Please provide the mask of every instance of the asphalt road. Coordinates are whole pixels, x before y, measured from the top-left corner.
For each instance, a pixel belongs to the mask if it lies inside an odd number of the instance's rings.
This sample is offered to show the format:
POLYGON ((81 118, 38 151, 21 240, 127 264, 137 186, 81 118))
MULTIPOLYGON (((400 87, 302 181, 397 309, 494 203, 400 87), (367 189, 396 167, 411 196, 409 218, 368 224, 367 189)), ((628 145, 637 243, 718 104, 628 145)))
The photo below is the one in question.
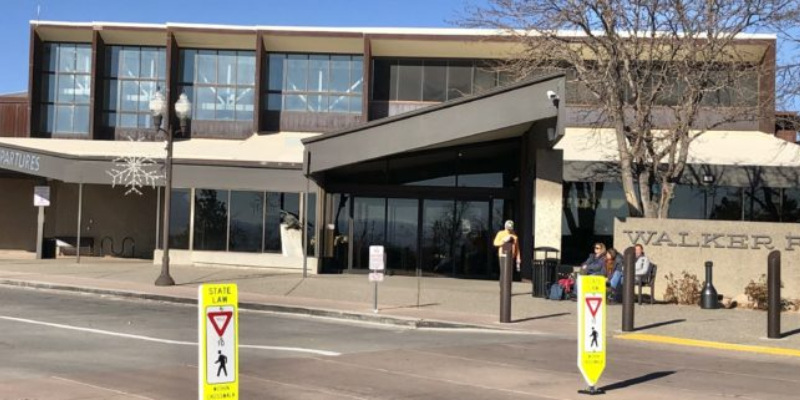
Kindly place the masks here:
MULTIPOLYGON (((240 387, 242 399, 581 399, 576 390, 586 387, 576 367, 575 341, 551 336, 487 332, 419 330, 262 313, 242 312, 240 316, 240 387)), ((189 306, 22 289, 0 288, 0 399, 159 399, 197 399, 197 311, 189 306)), ((610 339, 608 367, 599 384, 607 390, 606 399, 703 399, 726 398, 777 400, 798 399, 800 391, 800 361, 793 358, 656 347, 610 339)))

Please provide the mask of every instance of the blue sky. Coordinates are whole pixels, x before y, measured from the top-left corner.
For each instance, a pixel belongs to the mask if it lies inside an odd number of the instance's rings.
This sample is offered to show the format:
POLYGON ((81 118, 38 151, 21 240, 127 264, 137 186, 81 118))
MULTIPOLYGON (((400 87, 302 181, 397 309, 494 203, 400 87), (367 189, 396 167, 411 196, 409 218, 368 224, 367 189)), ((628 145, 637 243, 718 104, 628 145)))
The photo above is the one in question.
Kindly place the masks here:
POLYGON ((227 0, 3 0, 3 11, 0 15, 0 36, 5 59, 0 64, 0 93, 4 93, 27 90, 29 39, 29 21, 36 18, 37 5, 40 5, 40 20, 74 21, 78 22, 101 21, 150 23, 178 22, 247 25, 355 26, 438 27, 450 27, 468 2, 463 0, 227 0))

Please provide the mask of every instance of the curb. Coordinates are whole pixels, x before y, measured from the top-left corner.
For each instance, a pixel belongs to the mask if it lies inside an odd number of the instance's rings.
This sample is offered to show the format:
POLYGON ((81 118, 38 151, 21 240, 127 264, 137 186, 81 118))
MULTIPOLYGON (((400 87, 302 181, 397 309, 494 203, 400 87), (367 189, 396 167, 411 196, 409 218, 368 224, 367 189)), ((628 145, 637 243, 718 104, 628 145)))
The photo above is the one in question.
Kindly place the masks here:
MULTIPOLYGON (((246 302, 239 302, 239 308, 243 310, 256 311, 265 311, 285 314, 320 317, 342 320, 364 322, 405 327, 415 329, 425 328, 430 329, 459 329, 488 330, 500 332, 514 332, 514 330, 482 325, 467 324, 436 320, 406 318, 381 315, 296 306, 246 302)), ((0 285, 34 289, 41 289, 77 293, 84 293, 111 296, 122 298, 156 301, 176 304, 197 305, 196 299, 177 296, 87 287, 48 283, 4 279, 0 279, 0 285)))

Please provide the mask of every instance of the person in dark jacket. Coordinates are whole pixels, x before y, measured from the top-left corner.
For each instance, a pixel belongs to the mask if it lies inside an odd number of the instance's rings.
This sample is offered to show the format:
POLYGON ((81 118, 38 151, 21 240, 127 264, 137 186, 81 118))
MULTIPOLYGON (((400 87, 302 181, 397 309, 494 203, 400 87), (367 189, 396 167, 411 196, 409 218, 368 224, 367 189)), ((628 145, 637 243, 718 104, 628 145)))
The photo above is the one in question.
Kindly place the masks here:
POLYGON ((613 248, 607 250, 607 271, 609 291, 609 299, 616 301, 618 292, 621 285, 624 265, 624 257, 613 248))
POLYGON ((581 274, 588 275, 596 275, 605 276, 606 270, 606 246, 602 243, 595 243, 593 252, 581 266, 581 274))

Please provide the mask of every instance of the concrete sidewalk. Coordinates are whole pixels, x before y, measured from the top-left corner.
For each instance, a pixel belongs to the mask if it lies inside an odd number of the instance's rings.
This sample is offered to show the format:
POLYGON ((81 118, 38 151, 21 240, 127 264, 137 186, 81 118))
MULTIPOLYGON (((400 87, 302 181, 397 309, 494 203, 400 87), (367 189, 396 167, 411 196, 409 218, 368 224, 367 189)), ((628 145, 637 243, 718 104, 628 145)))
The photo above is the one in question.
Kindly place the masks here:
MULTIPOLYGON (((365 275, 313 275, 303 279, 300 274, 276 273, 263 269, 172 266, 172 274, 177 284, 173 287, 156 287, 153 283, 161 268, 150 262, 87 258, 77 265, 74 259, 64 258, 56 260, 0 259, 0 284, 72 291, 196 304, 198 285, 205 283, 235 282, 239 285, 241 308, 302 314, 422 327, 501 329, 576 337, 576 303, 572 301, 552 301, 531 297, 531 284, 513 283, 512 324, 499 324, 499 286, 494 281, 388 276, 379 286, 379 313, 373 314, 373 287, 365 275)), ((664 344, 674 344, 675 338, 719 342, 727 345, 715 348, 728 350, 733 345, 762 346, 787 350, 784 355, 800 356, 800 312, 782 313, 782 326, 785 338, 777 340, 766 340, 766 312, 746 310, 702 310, 698 307, 656 304, 635 307, 636 333, 649 335, 631 335, 629 339, 648 340, 665 335, 669 340, 653 341, 664 344)), ((625 337, 620 333, 622 306, 611 304, 608 308, 609 335, 625 337)))

